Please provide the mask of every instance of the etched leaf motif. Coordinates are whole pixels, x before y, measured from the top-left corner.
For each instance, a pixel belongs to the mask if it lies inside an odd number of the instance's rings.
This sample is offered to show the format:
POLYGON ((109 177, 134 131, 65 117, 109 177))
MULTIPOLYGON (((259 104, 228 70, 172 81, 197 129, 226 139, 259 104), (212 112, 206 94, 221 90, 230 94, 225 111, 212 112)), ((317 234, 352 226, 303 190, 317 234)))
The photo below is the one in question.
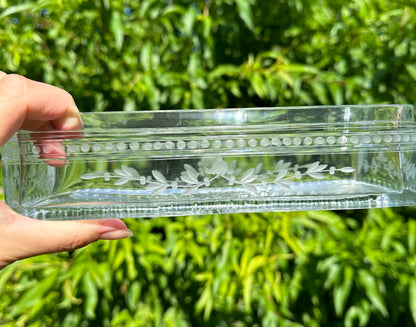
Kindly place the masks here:
POLYGON ((107 173, 102 171, 96 171, 98 172, 84 174, 80 177, 83 179, 88 180, 98 178, 102 178, 107 173))
POLYGON ((115 185, 120 186, 118 185, 122 185, 130 181, 132 179, 128 177, 124 177, 126 178, 121 178, 115 181, 114 184, 115 185))
POLYGON ((188 184, 197 184, 200 182, 196 179, 195 179, 192 177, 186 172, 184 173, 180 176, 180 178, 181 180, 188 184))
POLYGON ((132 178, 140 178, 140 175, 137 170, 131 167, 128 167, 123 165, 122 168, 122 169, 125 173, 128 176, 132 178))
POLYGON ((322 164, 321 166, 319 161, 317 161, 313 163, 308 166, 308 171, 315 172, 319 172, 323 170, 327 167, 327 164, 322 164))
POLYGON ((114 172, 117 177, 121 177, 121 179, 128 179, 127 181, 123 182, 120 180, 117 182, 122 184, 116 184, 115 182, 115 185, 121 185, 128 181, 129 180, 134 179, 138 179, 140 178, 140 174, 138 173, 136 169, 122 165, 121 169, 115 169, 114 172))
POLYGON ((261 171, 262 165, 262 163, 259 163, 256 167, 254 173, 257 174, 261 171))
POLYGON ((346 173, 350 173, 355 172, 355 169, 352 167, 344 167, 340 169, 341 172, 346 173))
POLYGON ((277 182, 281 180, 285 177, 288 172, 288 169, 283 169, 280 171, 279 172, 274 181, 275 182, 277 182))
POLYGON ((180 177, 183 181, 189 184, 197 184, 199 183, 198 178, 199 174, 198 173, 193 167, 188 164, 185 164, 184 167, 186 171, 184 172, 182 172, 182 174, 180 177))
POLYGON ((198 174, 198 173, 192 166, 188 164, 184 164, 184 167, 186 171, 187 171, 189 175, 195 177, 193 178, 197 178, 198 174))
MULTIPOLYGON (((335 166, 329 166, 318 161, 301 166, 298 164, 294 165, 290 162, 279 160, 275 165, 273 170, 266 170, 262 172, 262 163, 257 164, 255 168, 250 168, 245 171, 238 167, 238 160, 233 160, 230 164, 221 157, 215 158, 202 158, 195 168, 189 164, 182 165, 184 169, 179 176, 168 180, 159 170, 153 170, 150 175, 142 175, 134 168, 123 165, 118 169, 114 169, 113 173, 103 171, 99 171, 82 175, 81 178, 87 180, 92 179, 103 178, 105 182, 115 178, 114 185, 119 186, 123 185, 129 182, 134 182, 140 187, 152 192, 153 195, 162 194, 166 189, 181 190, 181 192, 174 192, 175 196, 192 194, 201 188, 215 187, 227 185, 232 186, 237 184, 240 185, 250 192, 255 193, 266 190, 273 184, 283 190, 291 191, 297 180, 301 179, 306 175, 314 179, 323 179, 326 174, 334 175, 337 171, 344 173, 352 173, 356 171, 353 167, 336 168, 335 166), (215 184, 220 180, 220 184, 215 184)), ((372 163, 365 162, 364 168, 373 169, 382 168, 392 172, 396 166, 392 163, 380 163, 373 159, 372 163)), ((415 178, 416 174, 416 166, 412 163, 407 163, 406 168, 408 178, 415 178)))
POLYGON ((235 160, 233 160, 230 165, 229 169, 230 171, 234 171, 236 168, 237 161, 235 160))
POLYGON ((328 166, 325 164, 320 165, 320 162, 318 161, 309 165, 307 169, 306 174, 313 178, 318 179, 323 179, 324 177, 324 176, 321 172, 328 166))
POLYGON ((168 185, 161 184, 157 183, 153 184, 149 184, 146 188, 147 190, 151 190, 153 195, 158 195, 162 193, 163 191, 167 189, 168 185))
POLYGON ((220 175, 222 175, 227 172, 228 168, 228 163, 223 160, 217 160, 213 163, 212 168, 213 173, 220 175))
POLYGON ((255 174, 255 169, 253 168, 251 168, 247 170, 241 178, 241 183, 250 183, 256 180, 258 176, 256 175, 255 174))
POLYGON ((119 169, 115 169, 114 171, 115 175, 122 177, 129 177, 128 175, 123 172, 123 171, 119 169))
POLYGON ((156 170, 152 170, 152 174, 155 179, 160 182, 164 184, 168 184, 168 183, 166 179, 163 174, 156 170))
POLYGON ((237 168, 239 169, 234 170, 232 175, 235 176, 237 176, 241 174, 242 170, 243 169, 237 168))
POLYGON ((323 179, 324 177, 324 175, 320 173, 308 172, 307 171, 307 175, 308 175, 313 178, 316 179, 323 179))
POLYGON ((285 162, 282 160, 278 160, 280 161, 276 164, 275 169, 277 171, 278 171, 282 170, 287 169, 291 166, 291 163, 289 162, 285 162))

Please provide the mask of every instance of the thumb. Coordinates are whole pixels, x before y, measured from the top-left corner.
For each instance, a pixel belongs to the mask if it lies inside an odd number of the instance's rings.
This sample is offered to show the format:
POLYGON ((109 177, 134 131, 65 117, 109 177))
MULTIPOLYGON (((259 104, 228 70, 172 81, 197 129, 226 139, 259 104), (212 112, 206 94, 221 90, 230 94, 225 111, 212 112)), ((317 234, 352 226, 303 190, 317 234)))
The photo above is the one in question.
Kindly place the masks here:
POLYGON ((80 248, 98 240, 113 240, 131 237, 132 233, 122 221, 118 219, 99 220, 91 221, 43 221, 30 218, 17 214, 0 200, 0 269, 17 260, 38 255, 57 252, 74 250, 80 248))

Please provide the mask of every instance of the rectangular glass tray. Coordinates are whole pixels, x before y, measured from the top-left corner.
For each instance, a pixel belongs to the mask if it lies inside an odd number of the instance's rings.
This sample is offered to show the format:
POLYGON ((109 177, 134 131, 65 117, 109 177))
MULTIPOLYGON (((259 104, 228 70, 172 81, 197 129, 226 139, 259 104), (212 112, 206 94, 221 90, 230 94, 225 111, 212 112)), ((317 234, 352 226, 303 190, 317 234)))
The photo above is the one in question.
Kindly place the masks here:
POLYGON ((350 209, 414 205, 416 201, 416 137, 413 105, 359 105, 233 109, 87 113, 82 115, 85 128, 81 131, 36 132, 20 131, 2 148, 2 156, 6 202, 17 212, 30 217, 47 220, 124 218, 297 210, 350 209))

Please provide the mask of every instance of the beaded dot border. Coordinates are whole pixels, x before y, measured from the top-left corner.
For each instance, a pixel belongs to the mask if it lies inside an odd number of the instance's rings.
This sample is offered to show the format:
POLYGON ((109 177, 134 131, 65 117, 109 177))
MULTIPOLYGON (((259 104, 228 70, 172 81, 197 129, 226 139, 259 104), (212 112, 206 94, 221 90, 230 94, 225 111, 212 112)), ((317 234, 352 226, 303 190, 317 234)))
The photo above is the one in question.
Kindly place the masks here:
MULTIPOLYGON (((67 144, 66 149, 67 153, 89 153, 112 152, 135 151, 139 150, 144 151, 179 150, 189 150, 210 149, 217 150, 222 149, 245 148, 256 148, 280 146, 290 147, 305 146, 353 146, 373 144, 409 142, 416 142, 416 135, 408 134, 383 134, 369 135, 364 135, 318 136, 305 136, 266 137, 258 138, 254 137, 244 138, 217 139, 211 140, 207 139, 199 140, 190 140, 142 142, 135 141, 127 142, 94 142, 78 144, 67 144)), ((33 145, 29 151, 36 155, 43 153, 51 153, 50 145, 33 145)))

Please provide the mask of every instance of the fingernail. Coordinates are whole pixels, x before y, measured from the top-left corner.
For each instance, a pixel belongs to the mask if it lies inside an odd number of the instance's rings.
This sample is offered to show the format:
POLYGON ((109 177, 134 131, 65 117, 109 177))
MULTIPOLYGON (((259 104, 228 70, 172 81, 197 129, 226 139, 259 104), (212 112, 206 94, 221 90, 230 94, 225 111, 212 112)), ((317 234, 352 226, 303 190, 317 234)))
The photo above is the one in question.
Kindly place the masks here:
POLYGON ((118 229, 116 230, 112 230, 107 232, 101 233, 99 239, 102 240, 117 240, 122 239, 129 238, 133 236, 133 232, 131 230, 127 229, 118 229))
POLYGON ((64 122, 61 128, 63 130, 75 130, 80 129, 82 128, 82 124, 81 120, 77 117, 68 117, 66 118, 65 118, 64 122))
POLYGON ((75 104, 70 104, 66 112, 60 117, 56 120, 56 123, 62 125, 60 126, 56 126, 58 129, 63 130, 78 130, 83 128, 83 124, 78 109, 75 104))

